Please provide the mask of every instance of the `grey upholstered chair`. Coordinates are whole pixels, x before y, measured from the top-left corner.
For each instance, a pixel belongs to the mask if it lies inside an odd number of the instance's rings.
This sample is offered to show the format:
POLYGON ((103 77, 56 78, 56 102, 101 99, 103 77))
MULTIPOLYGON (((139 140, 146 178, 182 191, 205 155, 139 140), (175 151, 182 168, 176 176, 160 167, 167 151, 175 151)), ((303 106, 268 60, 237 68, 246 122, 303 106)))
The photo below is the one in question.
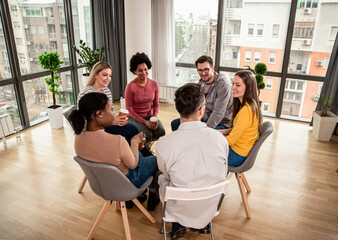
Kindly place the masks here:
POLYGON ((240 166, 236 167, 229 166, 227 171, 235 173, 238 184, 243 202, 245 208, 246 214, 249 219, 251 218, 251 214, 248 203, 246 194, 244 188, 245 187, 247 192, 251 192, 251 190, 249 186, 245 176, 244 173, 245 172, 252 168, 256 159, 259 150, 263 143, 266 139, 273 131, 273 127, 271 122, 268 121, 264 122, 263 121, 260 137, 256 142, 245 160, 240 166))
POLYGON ((86 160, 77 156, 73 157, 82 168, 88 180, 91 189, 99 196, 106 200, 89 234, 87 239, 91 240, 110 205, 114 200, 116 203, 116 207, 120 205, 126 238, 127 240, 131 240, 131 237, 125 202, 126 201, 132 200, 135 204, 152 223, 156 223, 156 221, 136 198, 143 193, 150 184, 152 180, 151 176, 140 188, 136 188, 122 172, 117 168, 109 164, 92 162, 86 160))
POLYGON ((77 105, 75 105, 73 106, 63 113, 64 117, 68 120, 69 115, 70 115, 73 110, 77 109, 77 105))

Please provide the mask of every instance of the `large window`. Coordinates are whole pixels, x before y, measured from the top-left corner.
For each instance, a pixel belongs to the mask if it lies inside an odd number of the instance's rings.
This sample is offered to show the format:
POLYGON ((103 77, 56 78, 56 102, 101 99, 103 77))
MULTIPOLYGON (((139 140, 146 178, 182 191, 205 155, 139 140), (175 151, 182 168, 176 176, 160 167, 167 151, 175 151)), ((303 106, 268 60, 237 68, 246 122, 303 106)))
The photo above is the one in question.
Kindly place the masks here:
POLYGON ((28 127, 46 119, 46 107, 52 104, 52 96, 44 79, 50 74, 41 68, 38 57, 44 52, 48 52, 57 51, 60 55, 60 59, 65 62, 62 65, 59 73, 61 77, 60 86, 60 95, 57 95, 57 104, 63 106, 64 108, 76 103, 76 99, 74 99, 74 91, 78 92, 81 85, 86 83, 80 80, 80 84, 73 85, 79 78, 74 76, 82 74, 83 68, 74 69, 69 66, 78 64, 74 60, 70 58, 70 45, 77 44, 81 38, 92 47, 93 39, 90 0, 79 1, 75 0, 41 1, 1 0, 5 3, 0 5, 0 100, 0 114, 6 113, 10 115, 15 127, 19 126, 28 127), (72 4, 72 9, 64 9, 67 4, 72 4), (8 18, 2 19, 1 17, 4 12, 8 18), (70 17, 73 21, 68 21, 70 17), (70 34, 73 29, 74 34, 70 34), (69 25, 73 22, 73 26, 69 25), (77 86, 75 90, 73 86, 77 86), (11 24, 13 28, 9 27, 11 24))
MULTIPOLYGON (((272 115, 303 120, 311 120, 311 114, 317 103, 313 100, 315 95, 319 94, 318 89, 322 82, 328 67, 331 53, 338 29, 338 19, 335 15, 338 11, 338 1, 303 0, 297 1, 237 1, 235 5, 233 1, 224 0, 220 2, 224 9, 217 9, 222 19, 218 19, 218 26, 216 36, 222 36, 215 39, 210 36, 215 35, 214 30, 206 33, 208 37, 208 46, 216 46, 220 41, 220 47, 214 54, 209 51, 204 52, 220 61, 215 63, 215 68, 225 72, 234 72, 247 66, 253 68, 259 61, 267 64, 268 72, 264 79, 267 88, 260 92, 260 100, 264 102, 264 115, 272 115), (285 88, 281 89, 280 84, 285 84, 285 88), (289 22, 293 22, 293 26, 289 28, 289 22), (297 79, 297 74, 303 76, 297 79), (286 54, 288 59, 283 58, 286 54), (293 16, 289 15, 295 12, 293 16)), ((186 7, 187 15, 195 16, 192 7, 186 7)), ((175 7, 182 6, 184 1, 175 0, 175 7)), ((192 80, 191 77, 179 82, 181 84, 192 80)), ((176 36, 181 34, 176 27, 176 36)), ((180 22, 176 18, 176 26, 180 22)), ((176 48, 179 43, 176 38, 176 48)), ((181 68, 179 73, 181 76, 181 68)))
MULTIPOLYGON (((217 30, 217 12, 218 0, 210 0, 206 5, 206 2, 202 0, 174 0, 175 8, 175 55, 177 63, 186 63, 193 64, 198 57, 202 55, 208 55, 215 57, 217 30)), ((191 72, 188 68, 186 71, 180 67, 179 74, 176 74, 176 84, 182 84, 190 80, 190 77, 189 80, 184 72, 191 72)), ((233 31, 238 32, 238 23, 233 25, 233 31)), ((196 75, 194 82, 198 81, 198 75, 195 69, 196 75)))

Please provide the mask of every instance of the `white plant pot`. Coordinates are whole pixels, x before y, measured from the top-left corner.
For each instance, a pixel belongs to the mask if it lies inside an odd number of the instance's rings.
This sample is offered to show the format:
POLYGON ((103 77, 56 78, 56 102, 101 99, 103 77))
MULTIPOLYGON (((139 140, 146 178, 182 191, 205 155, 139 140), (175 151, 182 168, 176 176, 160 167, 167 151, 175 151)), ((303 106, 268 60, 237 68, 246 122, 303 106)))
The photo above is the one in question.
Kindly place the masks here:
POLYGON ((89 79, 89 74, 88 76, 86 75, 82 75, 82 86, 85 86, 87 83, 89 79))
POLYGON ((314 111, 313 114, 313 129, 312 133, 313 137, 319 141, 330 141, 332 134, 337 122, 338 122, 338 117, 333 113, 329 111, 328 112, 329 117, 324 117, 320 116, 321 111, 314 111))
POLYGON ((47 111, 51 127, 51 128, 56 129, 64 128, 63 127, 63 110, 62 106, 58 106, 58 107, 54 109, 50 107, 47 107, 47 111))

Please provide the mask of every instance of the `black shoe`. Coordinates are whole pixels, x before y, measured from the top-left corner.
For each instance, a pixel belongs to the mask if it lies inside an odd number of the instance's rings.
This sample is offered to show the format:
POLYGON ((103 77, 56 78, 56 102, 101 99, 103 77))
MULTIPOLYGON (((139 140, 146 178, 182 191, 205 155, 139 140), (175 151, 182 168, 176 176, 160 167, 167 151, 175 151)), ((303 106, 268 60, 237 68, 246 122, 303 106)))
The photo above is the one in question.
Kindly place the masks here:
POLYGON ((174 240, 179 238, 184 237, 184 236, 186 232, 186 228, 178 223, 177 222, 173 222, 172 224, 171 239, 174 240))
POLYGON ((147 194, 146 196, 147 190, 147 188, 141 195, 137 197, 138 201, 141 203, 145 202, 147 199, 147 194))
POLYGON ((133 207, 134 207, 135 204, 134 203, 131 199, 130 201, 126 201, 125 204, 127 209, 129 209, 133 207))
POLYGON ((160 201, 160 199, 158 198, 156 193, 154 192, 149 191, 149 196, 147 204, 147 210, 149 211, 153 211, 156 207, 156 206, 160 201))
MULTIPOLYGON (((140 203, 141 203, 145 202, 147 199, 147 194, 146 196, 147 190, 147 189, 138 197, 137 198, 140 203)), ((134 203, 131 199, 130 201, 126 201, 125 204, 127 209, 129 209, 133 207, 134 207, 135 204, 134 203)))

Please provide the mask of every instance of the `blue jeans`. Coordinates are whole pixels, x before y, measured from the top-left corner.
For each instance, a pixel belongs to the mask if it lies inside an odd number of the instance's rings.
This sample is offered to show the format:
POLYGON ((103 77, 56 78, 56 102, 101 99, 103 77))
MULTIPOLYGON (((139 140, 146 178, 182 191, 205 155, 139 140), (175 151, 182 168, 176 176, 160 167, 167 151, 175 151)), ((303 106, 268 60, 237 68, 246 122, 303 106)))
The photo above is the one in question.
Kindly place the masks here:
POLYGON ((246 157, 240 155, 233 151, 231 147, 229 146, 228 163, 229 166, 235 167, 239 166, 243 163, 246 158, 246 157))
MULTIPOLYGON (((178 128, 180 124, 180 118, 176 118, 178 119, 174 119, 171 123, 171 127, 172 131, 176 131, 178 128)), ((219 129, 226 129, 223 125, 219 124, 220 125, 217 125, 214 129, 218 130, 219 129)))
MULTIPOLYGON (((157 171, 158 171, 157 162, 156 156, 152 156, 144 157, 139 153, 139 161, 137 167, 134 169, 129 169, 129 173, 125 176, 133 183, 135 187, 139 188, 150 176, 154 176, 154 178, 157 171)), ((149 189, 154 189, 154 186, 153 181, 152 183, 149 187, 149 189)))
POLYGON ((127 141, 129 145, 130 145, 132 137, 139 133, 139 132, 138 128, 134 125, 130 123, 125 124, 127 125, 121 126, 113 125, 105 127, 105 131, 108 133, 116 135, 120 135, 124 137, 127 141))

